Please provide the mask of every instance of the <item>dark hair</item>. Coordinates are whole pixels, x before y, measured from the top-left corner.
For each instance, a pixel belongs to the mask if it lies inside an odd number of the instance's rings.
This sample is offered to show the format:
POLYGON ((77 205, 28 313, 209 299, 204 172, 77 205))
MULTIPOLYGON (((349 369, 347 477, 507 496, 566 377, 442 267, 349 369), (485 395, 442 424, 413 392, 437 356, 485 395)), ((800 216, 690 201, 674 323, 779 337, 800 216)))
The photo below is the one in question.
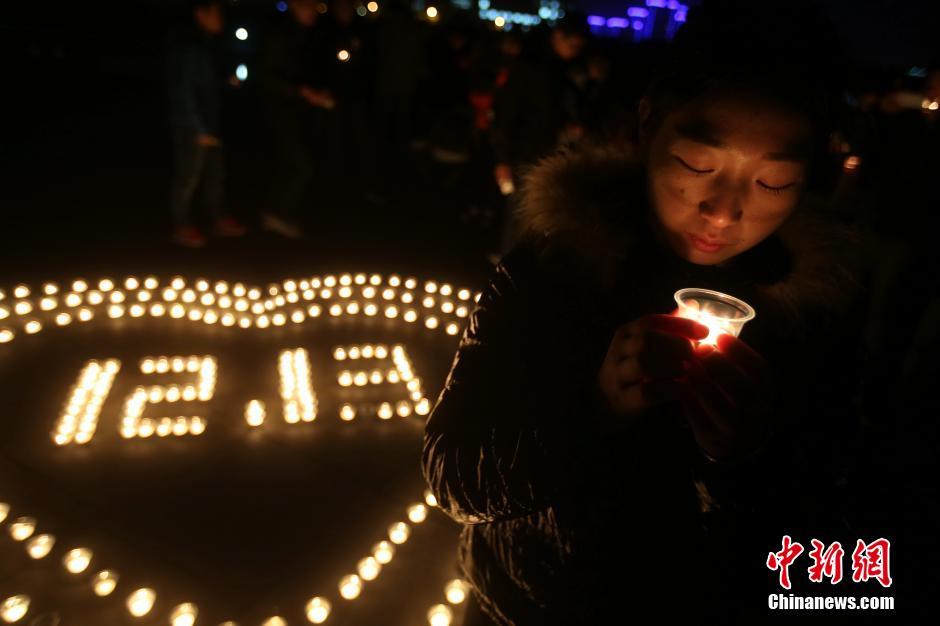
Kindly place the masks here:
POLYGON ((713 0, 691 10, 688 21, 678 32, 674 41, 663 57, 646 92, 646 99, 650 106, 650 116, 644 127, 652 133, 670 112, 698 98, 724 94, 738 94, 772 102, 806 117, 813 126, 818 151, 824 147, 833 126, 836 105, 840 99, 842 64, 834 28, 812 2, 797 0, 741 1, 735 0, 713 0))

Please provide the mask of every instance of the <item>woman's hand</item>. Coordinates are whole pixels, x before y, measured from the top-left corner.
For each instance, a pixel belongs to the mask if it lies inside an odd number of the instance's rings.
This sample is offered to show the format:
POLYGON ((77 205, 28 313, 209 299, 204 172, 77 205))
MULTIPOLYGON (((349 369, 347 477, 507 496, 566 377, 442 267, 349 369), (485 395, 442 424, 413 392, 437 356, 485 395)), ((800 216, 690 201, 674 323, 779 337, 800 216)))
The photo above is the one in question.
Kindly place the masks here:
POLYGON ((769 364, 760 355, 736 337, 724 334, 718 336, 717 348, 699 343, 694 350, 696 358, 688 362, 687 383, 682 390, 681 399, 687 418, 699 447, 710 457, 718 461, 730 460, 753 451, 763 443, 768 435, 770 409, 773 402, 773 390, 769 364))
POLYGON ((651 406, 665 401, 680 400, 687 368, 682 363, 694 360, 692 340, 704 339, 708 334, 708 328, 692 320, 669 315, 649 315, 624 325, 617 329, 609 346, 607 354, 598 374, 597 383, 611 409, 618 415, 634 416, 651 406))

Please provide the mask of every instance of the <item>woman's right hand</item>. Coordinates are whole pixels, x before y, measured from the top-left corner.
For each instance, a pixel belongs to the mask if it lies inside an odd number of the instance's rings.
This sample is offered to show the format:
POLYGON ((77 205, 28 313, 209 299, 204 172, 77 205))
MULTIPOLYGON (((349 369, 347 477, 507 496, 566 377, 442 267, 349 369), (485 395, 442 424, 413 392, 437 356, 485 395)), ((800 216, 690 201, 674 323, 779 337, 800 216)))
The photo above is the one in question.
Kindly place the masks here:
POLYGON ((607 354, 598 374, 597 382, 612 411, 618 415, 635 416, 651 406, 667 401, 680 399, 681 384, 678 380, 686 375, 682 362, 694 359, 694 341, 704 339, 709 333, 708 328, 695 321, 671 315, 663 314, 646 316, 623 325, 617 329, 609 346, 607 354))

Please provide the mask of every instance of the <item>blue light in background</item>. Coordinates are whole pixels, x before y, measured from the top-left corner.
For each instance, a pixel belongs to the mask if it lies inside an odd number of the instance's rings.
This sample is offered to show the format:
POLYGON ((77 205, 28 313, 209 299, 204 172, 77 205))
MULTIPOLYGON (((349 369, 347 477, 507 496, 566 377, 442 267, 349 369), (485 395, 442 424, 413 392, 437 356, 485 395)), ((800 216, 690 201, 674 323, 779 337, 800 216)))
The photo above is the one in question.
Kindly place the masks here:
POLYGON ((632 25, 633 29, 636 31, 640 31, 642 30, 644 26, 644 22, 640 20, 635 20, 632 25))
POLYGON ((592 26, 604 26, 606 22, 605 18, 601 16, 593 15, 588 15, 587 20, 588 24, 592 26))
POLYGON ((606 20, 606 25, 611 28, 617 28, 624 29, 628 27, 630 22, 625 18, 615 17, 611 17, 606 20))
POLYGON ((237 67, 235 72, 236 78, 241 81, 245 81, 248 76, 248 70, 246 64, 239 64, 237 67))
POLYGON ((649 14, 649 10, 641 7, 629 7, 627 10, 627 16, 632 17, 646 18, 649 14))
POLYGON ((286 1, 282 0, 278 2, 277 2, 275 6, 278 11, 283 13, 287 11, 288 10, 288 6, 286 1))

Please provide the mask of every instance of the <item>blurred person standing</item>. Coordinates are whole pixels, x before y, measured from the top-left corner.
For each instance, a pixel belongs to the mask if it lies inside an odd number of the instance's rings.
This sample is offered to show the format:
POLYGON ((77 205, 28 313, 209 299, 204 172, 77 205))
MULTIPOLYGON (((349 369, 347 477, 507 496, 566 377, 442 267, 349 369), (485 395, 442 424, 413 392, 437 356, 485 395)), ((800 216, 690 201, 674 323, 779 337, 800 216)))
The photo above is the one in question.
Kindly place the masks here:
POLYGON ((191 0, 190 22, 171 32, 167 43, 169 107, 169 119, 173 141, 173 174, 170 192, 170 208, 174 221, 174 242, 190 247, 200 247, 206 244, 206 237, 195 222, 192 210, 193 197, 200 186, 206 207, 213 222, 213 232, 220 236, 243 236, 246 231, 244 226, 224 212, 224 165, 220 123, 221 93, 225 80, 217 69, 215 39, 224 29, 223 1, 219 0, 191 0))
MULTIPOLYGON (((576 15, 570 15, 552 29, 547 47, 533 58, 521 59, 512 68, 496 96, 492 134, 496 164, 494 172, 497 184, 504 195, 510 195, 526 169, 561 146, 577 143, 583 133, 582 109, 588 82, 588 75, 581 58, 587 39, 585 21, 576 15)), ((504 220, 502 248, 508 250, 515 236, 515 227, 511 218, 511 211, 507 211, 504 220)))
POLYGON ((266 36, 262 56, 263 82, 267 120, 273 136, 276 169, 266 209, 261 218, 262 228, 289 238, 303 238, 304 232, 296 217, 316 170, 315 145, 324 143, 326 121, 321 114, 335 106, 332 94, 326 87, 328 50, 317 24, 319 16, 316 2, 312 0, 288 0, 288 11, 266 36))
MULTIPOLYGON (((404 167, 408 162, 407 151, 415 135, 417 93, 420 82, 428 75, 427 48, 427 34, 421 23, 416 20, 407 0, 389 0, 382 3, 380 16, 376 30, 375 117, 383 164, 391 168, 404 167)), ((392 172, 387 175, 393 180, 397 172, 392 172)))

